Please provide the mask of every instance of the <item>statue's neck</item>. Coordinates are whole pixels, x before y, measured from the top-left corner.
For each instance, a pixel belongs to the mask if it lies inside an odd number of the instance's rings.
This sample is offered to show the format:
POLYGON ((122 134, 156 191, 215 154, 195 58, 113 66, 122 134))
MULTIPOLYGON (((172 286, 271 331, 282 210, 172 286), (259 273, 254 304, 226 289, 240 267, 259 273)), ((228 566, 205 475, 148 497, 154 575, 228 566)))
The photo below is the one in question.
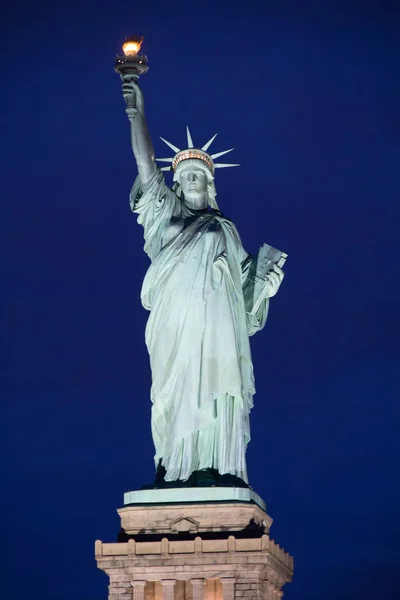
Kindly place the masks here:
POLYGON ((188 208, 192 210, 198 211, 199 210, 206 210, 208 206, 208 195, 206 192, 203 196, 192 198, 189 196, 184 196, 184 201, 188 208))

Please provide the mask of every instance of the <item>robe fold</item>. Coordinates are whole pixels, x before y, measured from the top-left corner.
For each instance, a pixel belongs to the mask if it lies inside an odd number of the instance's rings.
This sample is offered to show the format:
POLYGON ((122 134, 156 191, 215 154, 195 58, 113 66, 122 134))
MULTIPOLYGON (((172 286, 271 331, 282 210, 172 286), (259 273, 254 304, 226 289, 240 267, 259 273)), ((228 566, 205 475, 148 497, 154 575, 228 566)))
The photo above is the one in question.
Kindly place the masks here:
POLYGON ((141 298, 143 306, 150 312, 146 327, 146 343, 150 357, 152 376, 151 398, 152 404, 152 433, 155 446, 155 465, 161 460, 166 470, 166 481, 187 480, 193 471, 206 468, 216 468, 220 474, 231 473, 247 481, 245 451, 250 438, 249 417, 255 391, 249 337, 264 326, 268 310, 268 299, 263 303, 256 315, 252 314, 246 298, 246 278, 251 258, 244 250, 234 223, 210 209, 196 211, 189 208, 177 194, 166 186, 162 173, 158 169, 149 182, 143 187, 138 177, 130 194, 131 210, 138 214, 138 221, 144 228, 145 250, 152 261, 142 284, 141 298))

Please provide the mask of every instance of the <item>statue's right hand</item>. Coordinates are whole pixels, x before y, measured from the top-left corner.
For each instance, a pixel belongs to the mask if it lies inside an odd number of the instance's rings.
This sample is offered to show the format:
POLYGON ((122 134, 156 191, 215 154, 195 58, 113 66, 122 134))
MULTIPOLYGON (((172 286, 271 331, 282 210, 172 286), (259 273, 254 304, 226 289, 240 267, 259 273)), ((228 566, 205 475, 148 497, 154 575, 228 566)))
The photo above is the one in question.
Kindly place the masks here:
POLYGON ((143 113, 144 109, 144 101, 143 94, 135 78, 131 75, 125 75, 121 78, 123 79, 122 90, 124 98, 127 108, 130 112, 136 112, 143 113))

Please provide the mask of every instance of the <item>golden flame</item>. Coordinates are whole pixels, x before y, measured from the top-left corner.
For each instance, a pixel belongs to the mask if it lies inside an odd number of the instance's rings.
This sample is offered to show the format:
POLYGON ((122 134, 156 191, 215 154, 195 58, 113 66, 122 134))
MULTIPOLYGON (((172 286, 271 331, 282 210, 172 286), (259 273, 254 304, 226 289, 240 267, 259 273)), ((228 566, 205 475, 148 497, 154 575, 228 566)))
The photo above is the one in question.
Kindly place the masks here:
POLYGON ((141 45, 141 41, 128 41, 124 43, 122 47, 124 54, 128 56, 132 56, 138 53, 140 49, 141 45))

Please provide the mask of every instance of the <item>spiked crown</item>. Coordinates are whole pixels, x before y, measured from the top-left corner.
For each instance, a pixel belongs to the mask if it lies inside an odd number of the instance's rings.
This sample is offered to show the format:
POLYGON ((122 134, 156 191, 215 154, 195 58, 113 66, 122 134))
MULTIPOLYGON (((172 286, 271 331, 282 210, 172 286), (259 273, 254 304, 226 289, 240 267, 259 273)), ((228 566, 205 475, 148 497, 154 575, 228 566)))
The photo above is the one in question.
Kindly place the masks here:
POLYGON ((157 158, 156 160, 160 162, 166 162, 171 163, 171 166, 162 167, 161 171, 175 171, 179 164, 186 160, 192 159, 203 160, 213 175, 215 168, 219 168, 239 166, 238 164, 215 163, 214 160, 227 153, 231 152, 234 148, 214 154, 210 154, 206 152, 216 137, 217 133, 201 148, 195 148, 193 144, 192 138, 188 127, 186 127, 188 148, 182 150, 177 147, 168 141, 161 137, 160 139, 170 147, 176 154, 170 158, 157 158))

